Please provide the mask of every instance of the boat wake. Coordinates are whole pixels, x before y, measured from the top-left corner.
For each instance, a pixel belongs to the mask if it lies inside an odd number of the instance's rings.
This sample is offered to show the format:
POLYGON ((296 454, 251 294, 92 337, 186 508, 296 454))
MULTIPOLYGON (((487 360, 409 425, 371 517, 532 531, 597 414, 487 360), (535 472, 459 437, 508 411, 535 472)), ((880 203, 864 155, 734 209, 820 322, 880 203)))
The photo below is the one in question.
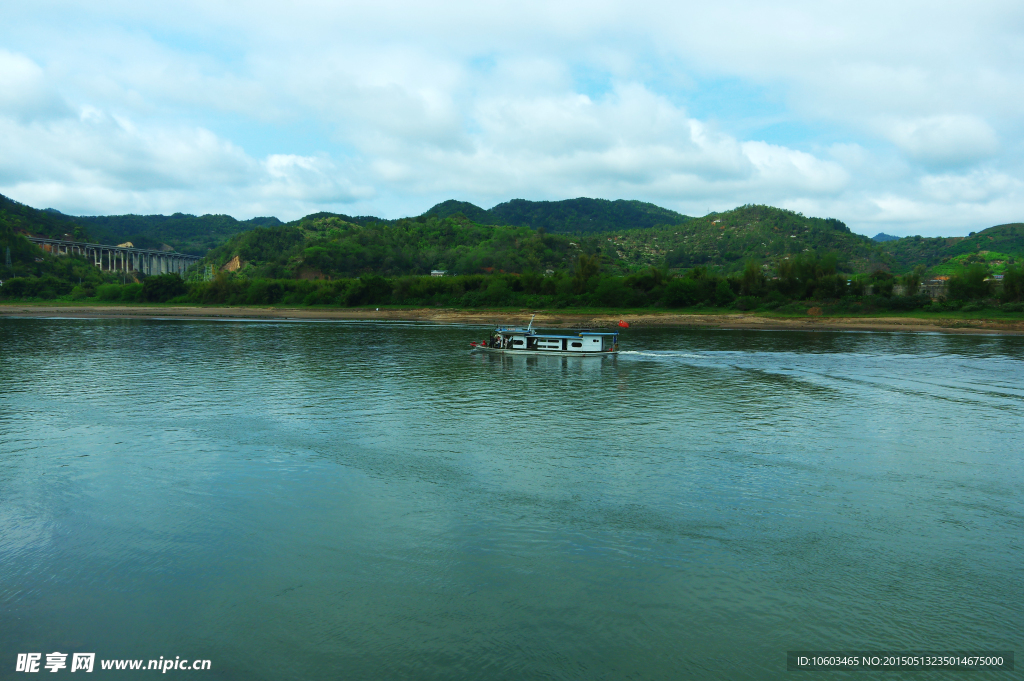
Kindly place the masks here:
POLYGON ((702 355, 678 351, 639 351, 625 350, 618 353, 620 356, 624 355, 650 357, 667 358, 702 358, 702 355))

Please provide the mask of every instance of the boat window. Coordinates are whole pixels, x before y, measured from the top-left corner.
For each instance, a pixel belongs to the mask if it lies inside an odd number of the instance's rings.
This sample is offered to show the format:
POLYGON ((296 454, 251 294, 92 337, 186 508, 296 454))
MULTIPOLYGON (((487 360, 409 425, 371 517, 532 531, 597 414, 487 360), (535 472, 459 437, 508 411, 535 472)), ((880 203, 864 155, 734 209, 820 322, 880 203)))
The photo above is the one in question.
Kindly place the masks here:
POLYGON ((513 344, 517 346, 521 346, 524 345, 524 341, 522 340, 516 339, 518 340, 514 340, 513 344))
POLYGON ((582 347, 582 343, 580 342, 572 342, 570 346, 574 348, 578 348, 582 347))

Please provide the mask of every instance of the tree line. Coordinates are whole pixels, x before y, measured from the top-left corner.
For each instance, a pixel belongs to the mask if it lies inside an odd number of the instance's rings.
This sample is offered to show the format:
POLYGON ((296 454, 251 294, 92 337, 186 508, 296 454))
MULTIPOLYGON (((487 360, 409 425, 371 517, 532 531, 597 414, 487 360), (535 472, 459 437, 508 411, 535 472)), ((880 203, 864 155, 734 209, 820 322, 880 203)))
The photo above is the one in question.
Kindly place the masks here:
POLYGON ((853 276, 837 271, 835 256, 799 255, 779 266, 777 276, 768 276, 762 266, 751 260, 740 274, 722 275, 704 267, 694 267, 678 276, 656 267, 622 277, 602 273, 598 257, 582 254, 575 259, 572 270, 555 272, 546 276, 534 271, 437 277, 409 275, 389 278, 376 274, 330 280, 243 278, 221 272, 211 281, 184 281, 175 274, 147 277, 140 283, 121 284, 95 279, 78 284, 51 278, 12 278, 0 288, 0 298, 58 298, 130 303, 157 302, 239 305, 288 305, 350 307, 378 305, 462 307, 593 308, 707 308, 798 313, 824 308, 827 313, 926 310, 969 310, 1002 303, 1006 311, 1024 311, 1024 269, 1009 268, 998 291, 983 266, 973 266, 949 280, 947 301, 940 302, 916 293, 922 269, 898 278, 882 270, 866 276, 853 276))

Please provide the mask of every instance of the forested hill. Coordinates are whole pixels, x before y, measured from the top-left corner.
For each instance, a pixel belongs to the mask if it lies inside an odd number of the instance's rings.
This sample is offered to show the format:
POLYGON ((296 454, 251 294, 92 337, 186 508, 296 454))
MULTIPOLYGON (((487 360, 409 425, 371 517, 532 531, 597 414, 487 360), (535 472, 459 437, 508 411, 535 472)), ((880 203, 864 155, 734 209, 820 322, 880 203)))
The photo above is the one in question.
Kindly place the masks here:
POLYGON ((746 206, 730 211, 670 225, 573 236, 511 225, 487 225, 469 220, 462 209, 445 218, 423 217, 387 222, 357 224, 323 213, 286 225, 239 234, 209 254, 210 262, 221 267, 237 258, 243 275, 254 277, 332 277, 377 274, 387 276, 426 274, 435 269, 464 274, 497 271, 516 272, 571 269, 581 254, 595 256, 604 272, 626 274, 653 266, 677 269, 711 265, 728 272, 742 269, 748 260, 755 260, 773 269, 795 255, 835 253, 846 271, 870 271, 878 267, 888 268, 885 252, 867 237, 852 234, 842 221, 808 217, 793 212, 764 206, 746 206))
POLYGON ((259 217, 241 221, 227 215, 207 215, 199 216, 177 213, 169 216, 159 215, 134 215, 79 217, 75 219, 84 225, 96 241, 113 244, 131 242, 135 247, 161 249, 165 244, 180 252, 198 255, 204 255, 211 249, 221 244, 233 235, 259 227, 271 227, 283 224, 275 217, 259 217))
POLYGON ((160 249, 166 245, 180 252, 203 255, 232 236, 259 226, 269 227, 283 224, 275 217, 259 217, 241 221, 226 215, 211 215, 197 216, 178 213, 174 215, 68 216, 54 209, 35 209, 0 194, 0 224, 8 227, 16 233, 110 244, 132 242, 136 247, 160 249))
POLYGON ((475 223, 460 215, 440 219, 435 217, 357 224, 329 214, 318 214, 290 224, 269 228, 258 228, 235 236, 209 254, 208 260, 220 268, 237 258, 243 276, 275 278, 305 277, 312 278, 378 274, 386 276, 428 274, 434 269, 446 270, 450 273, 515 272, 557 270, 571 267, 574 256, 580 252, 580 244, 572 244, 569 237, 542 233, 525 227, 483 225, 475 223))
POLYGON ((569 269, 582 253, 596 256, 607 273, 632 273, 653 265, 678 271, 697 266, 715 267, 726 273, 741 270, 750 259, 773 271, 798 254, 835 254, 842 272, 870 272, 880 268, 900 275, 922 264, 933 273, 951 273, 967 264, 980 263, 996 273, 1024 259, 1024 223, 998 225, 964 237, 905 237, 882 242, 853 233, 838 219, 808 217, 792 211, 753 204, 695 219, 642 202, 583 199, 555 202, 510 201, 486 210, 465 202, 447 201, 418 217, 384 221, 375 217, 317 213, 284 225, 276 218, 255 218, 243 221, 224 215, 175 215, 74 217, 49 209, 40 211, 0 195, 0 229, 3 245, 28 258, 27 243, 15 242, 17 232, 114 244, 130 241, 138 247, 161 248, 167 245, 179 251, 206 256, 219 267, 238 256, 245 276, 336 276, 425 274, 436 268, 465 274, 492 271, 521 272, 569 269))
POLYGON ((561 201, 532 201, 517 199, 499 204, 487 211, 470 203, 451 200, 438 204, 425 213, 423 217, 445 218, 460 213, 472 221, 481 224, 521 226, 537 229, 542 228, 549 233, 572 234, 589 234, 620 230, 649 228, 659 225, 676 225, 691 220, 688 216, 648 203, 637 201, 579 198, 561 201))
POLYGON ((61 238, 67 235, 76 239, 82 239, 88 236, 87 229, 73 217, 64 215, 56 210, 40 210, 25 205, 0 194, 0 227, 5 227, 13 232, 21 232, 53 238, 61 238))

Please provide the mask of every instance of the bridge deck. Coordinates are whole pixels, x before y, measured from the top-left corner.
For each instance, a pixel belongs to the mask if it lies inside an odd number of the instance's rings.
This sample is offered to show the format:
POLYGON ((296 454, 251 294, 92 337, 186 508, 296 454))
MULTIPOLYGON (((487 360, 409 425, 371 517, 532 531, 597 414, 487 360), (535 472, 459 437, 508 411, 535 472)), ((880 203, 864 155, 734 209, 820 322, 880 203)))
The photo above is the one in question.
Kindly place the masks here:
POLYGON ((200 261, 203 257, 171 251, 163 251, 125 246, 118 246, 40 237, 27 237, 29 241, 38 245, 42 250, 50 252, 56 255, 78 253, 92 260, 93 264, 102 270, 135 271, 148 275, 170 273, 183 274, 188 267, 200 261))

